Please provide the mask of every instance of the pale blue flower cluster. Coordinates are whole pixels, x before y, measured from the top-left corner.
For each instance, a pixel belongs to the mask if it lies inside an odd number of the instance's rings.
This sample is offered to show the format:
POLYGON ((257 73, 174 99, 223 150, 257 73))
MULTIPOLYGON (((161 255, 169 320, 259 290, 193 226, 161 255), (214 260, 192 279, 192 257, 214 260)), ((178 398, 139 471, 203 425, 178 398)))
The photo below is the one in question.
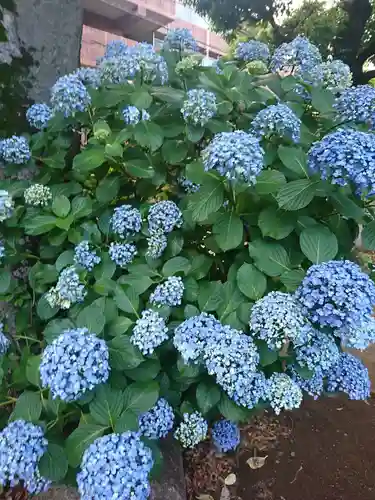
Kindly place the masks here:
POLYGON ((324 387, 324 379, 325 375, 322 371, 318 369, 314 371, 311 378, 304 378, 300 376, 294 368, 290 368, 290 376, 301 389, 306 392, 316 400, 323 393, 324 387))
POLYGON ((38 462, 47 450, 48 443, 42 428, 24 420, 15 420, 7 425, 0 433, 0 485, 13 487, 22 484, 26 489, 30 495, 37 494, 47 490, 50 485, 50 481, 40 476, 38 468, 38 462))
POLYGON ((333 364, 339 360, 340 352, 333 336, 326 333, 314 330, 314 334, 309 343, 295 348, 296 354, 296 359, 299 365, 315 372, 320 371, 324 373, 328 371, 333 364))
POLYGON ((184 176, 180 176, 178 180, 179 185, 183 188, 186 193, 190 194, 198 192, 200 188, 200 184, 197 184, 189 180, 185 177, 184 176))
POLYGON ((165 438, 172 429, 174 425, 174 420, 175 418, 173 409, 170 405, 164 398, 160 398, 157 402, 156 405, 147 412, 140 415, 139 418, 139 429, 142 435, 153 440, 165 438))
POLYGON ((104 59, 114 57, 119 57, 128 55, 131 51, 131 47, 129 46, 124 42, 120 40, 113 40, 106 45, 105 52, 103 58, 104 59))
POLYGON ((141 440, 138 434, 133 432, 127 432, 120 434, 112 434, 96 439, 84 452, 79 472, 77 476, 78 489, 82 500, 98 500, 121 499, 148 500, 150 494, 149 475, 153 466, 152 451, 141 440))
POLYGON ((213 92, 202 89, 190 89, 187 94, 187 98, 184 102, 181 112, 186 123, 195 125, 196 126, 203 126, 212 118, 217 114, 217 102, 215 94, 213 92))
POLYGON ((43 206, 41 207, 47 206, 52 199, 52 192, 50 188, 41 184, 34 184, 27 188, 24 192, 24 197, 26 205, 37 206, 43 206))
POLYGON ((140 211, 130 205, 122 205, 122 206, 115 208, 112 216, 110 222, 111 227, 114 233, 123 239, 127 238, 129 236, 134 236, 135 234, 140 232, 142 225, 142 217, 140 211))
POLYGON ((285 71, 290 72, 305 72, 310 70, 322 62, 322 58, 318 48, 306 38, 302 36, 298 36, 292 41, 281 44, 275 51, 272 57, 270 67, 273 72, 285 71))
POLYGON ((266 399, 277 415, 283 410, 291 410, 300 407, 303 399, 303 394, 301 389, 295 381, 285 373, 273 373, 267 381, 266 399))
POLYGON ((354 185, 356 194, 359 195, 371 193, 375 190, 375 134, 358 131, 350 128, 342 128, 326 136, 320 141, 314 144, 309 152, 308 159, 308 166, 311 172, 319 174, 323 180, 329 179, 332 184, 337 184, 341 186, 345 186, 351 183, 354 185))
POLYGON ((363 319, 370 316, 375 302, 375 284, 361 269, 358 265, 348 260, 340 261, 335 260, 311 266, 296 292, 296 297, 303 305, 312 322, 322 327, 329 327, 334 329, 349 328, 360 324, 363 319))
POLYGON ((73 265, 66 268, 61 272, 56 286, 56 290, 62 298, 71 302, 72 303, 78 303, 83 301, 87 293, 84 286, 80 283, 80 279, 73 265))
POLYGON ((161 257, 167 247, 168 241, 166 236, 162 229, 157 230, 151 233, 149 238, 147 238, 147 250, 146 255, 153 259, 157 259, 161 257))
POLYGON ((118 84, 127 83, 129 80, 134 78, 140 69, 138 61, 131 54, 129 46, 126 51, 120 56, 106 56, 100 61, 98 69, 100 77, 101 83, 118 84))
POLYGON ((127 244, 115 243, 111 242, 109 249, 109 255, 112 261, 116 263, 119 267, 126 268, 134 259, 137 254, 137 250, 136 246, 132 244, 127 244))
POLYGON ((77 76, 72 74, 70 75, 66 75, 58 79, 52 88, 51 93, 51 103, 53 112, 61 112, 67 118, 73 116, 78 112, 83 112, 87 109, 91 102, 91 98, 85 86, 77 76))
POLYGON ((173 277, 168 277, 166 281, 156 287, 154 291, 150 296, 150 304, 157 306, 162 306, 164 305, 172 307, 181 305, 184 291, 184 285, 181 277, 171 276, 173 277))
POLYGON ((167 34, 164 39, 163 45, 163 49, 166 50, 192 51, 198 51, 198 46, 197 42, 193 36, 192 31, 186 28, 176 28, 168 30, 167 34))
POLYGON ((19 165, 27 163, 31 159, 31 154, 28 142, 25 137, 13 135, 12 137, 4 139, 0 141, 0 158, 6 163, 16 164, 19 165))
POLYGON ((270 58, 270 51, 268 45, 262 42, 255 40, 250 40, 247 42, 239 42, 235 50, 235 55, 236 59, 242 60, 248 62, 257 61, 261 61, 267 64, 270 58))
POLYGON ((172 201, 168 201, 159 202, 151 206, 148 215, 148 224, 150 233, 154 233, 161 230, 166 234, 172 232, 176 228, 180 228, 183 222, 182 218, 182 214, 180 210, 176 204, 172 201))
POLYGON ((303 308, 291 294, 273 291, 269 293, 264 297, 256 302, 251 309, 249 325, 252 333, 255 337, 265 341, 270 349, 281 349, 287 342, 291 341, 296 345, 300 345, 306 343, 311 337, 313 333, 311 326, 307 322, 303 308))
POLYGON ((86 392, 107 381, 110 373, 109 358, 109 352, 105 341, 93 334, 89 334, 87 328, 80 328, 73 330, 67 330, 57 337, 43 352, 40 367, 40 374, 43 387, 50 388, 53 400, 58 397, 63 401, 70 402, 80 399, 86 392))
POLYGON ((243 131, 237 131, 233 132, 224 132, 217 134, 202 153, 205 171, 216 170, 223 176, 230 180, 241 180, 251 185, 256 183, 256 178, 263 169, 263 162, 264 152, 257 137, 243 131))
POLYGON ((136 107, 134 106, 128 106, 123 109, 122 114, 125 124, 130 125, 135 125, 139 123, 141 121, 147 121, 151 118, 150 117, 149 113, 145 110, 144 109, 140 110, 136 107))
POLYGON ((183 421, 179 425, 174 435, 176 439, 180 442, 183 448, 192 448, 198 444, 202 441, 206 439, 208 430, 208 426, 207 422, 199 412, 195 412, 191 414, 185 413, 183 415, 183 421))
POLYGON ((339 337, 340 337, 344 346, 360 350, 365 350, 371 345, 375 343, 375 319, 372 317, 365 318, 357 324, 355 324, 348 328, 344 327, 334 332, 339 337))
POLYGON ((8 350, 10 345, 10 341, 4 333, 4 324, 2 323, 0 323, 0 356, 5 355, 8 350))
POLYGON ((222 419, 218 421, 213 425, 212 430, 212 437, 215 447, 221 452, 226 452, 234 450, 237 448, 240 442, 240 432, 239 428, 237 424, 229 420, 222 419))
POLYGON ((36 103, 29 107, 26 113, 26 118, 29 124, 36 129, 40 130, 46 127, 49 121, 53 115, 51 108, 47 104, 43 103, 36 103))
POLYGON ((74 263, 83 267, 91 272, 95 265, 99 264, 101 262, 101 258, 97 255, 96 251, 90 248, 90 241, 84 240, 75 247, 74 254, 74 263))
POLYGON ((275 136, 290 140, 296 143, 298 143, 300 139, 300 131, 302 122, 287 105, 280 103, 281 104, 272 105, 260 111, 252 122, 252 131, 257 137, 264 138, 275 136))
POLYGON ((324 62, 309 71, 310 75, 316 75, 315 79, 316 83, 321 85, 334 93, 340 93, 352 85, 352 74, 349 66, 340 60, 334 60, 330 61, 324 62))
POLYGON ((330 392, 345 392, 351 400, 367 400, 370 396, 371 383, 369 377, 368 370, 360 360, 354 356, 348 353, 342 353, 337 363, 331 367, 327 375, 327 387, 330 392))
POLYGON ((340 120, 347 122, 353 122, 361 124, 362 123, 374 128, 375 124, 375 88, 369 85, 361 85, 344 90, 340 96, 336 98, 334 106, 340 120))
POLYGON ((8 191, 4 190, 0 190, 0 222, 2 222, 12 217, 14 210, 14 202, 11 196, 8 191))
POLYGON ((152 45, 147 43, 137 43, 132 49, 133 56, 139 61, 140 73, 146 82, 152 82, 155 80, 159 80, 162 85, 167 84, 169 77, 167 64, 164 58, 156 52, 152 45))
POLYGON ((160 346, 164 341, 168 339, 168 330, 164 318, 155 311, 148 309, 143 311, 141 317, 136 322, 131 335, 130 340, 133 344, 137 346, 144 355, 152 354, 156 348, 160 346))
POLYGON ((86 86, 92 87, 96 89, 100 87, 101 83, 100 73, 98 69, 96 68, 85 67, 81 67, 76 70, 73 74, 75 76, 86 86))

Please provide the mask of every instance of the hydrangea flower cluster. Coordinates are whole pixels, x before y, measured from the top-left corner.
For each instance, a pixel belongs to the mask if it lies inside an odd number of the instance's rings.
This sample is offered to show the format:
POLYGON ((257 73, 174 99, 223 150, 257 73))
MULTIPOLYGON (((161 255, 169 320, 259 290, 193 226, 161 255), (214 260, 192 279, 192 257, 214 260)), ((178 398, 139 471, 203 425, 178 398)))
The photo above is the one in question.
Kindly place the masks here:
POLYGON ((109 59, 107 58, 126 56, 130 53, 131 53, 131 47, 127 45, 127 44, 120 40, 113 40, 106 45, 105 52, 103 59, 109 59))
POLYGON ((337 363, 331 367, 327 375, 328 391, 333 392, 345 392, 351 400, 365 400, 369 398, 371 385, 367 368, 363 364, 358 358, 348 353, 342 353, 337 363))
POLYGON ((307 323, 304 312, 302 307, 291 294, 280 292, 271 292, 264 297, 256 302, 251 309, 249 325, 252 333, 255 337, 265 341, 271 350, 281 349, 287 342, 291 341, 296 345, 300 345, 306 343, 311 337, 313 333, 311 326, 307 323))
POLYGON ((277 415, 283 410, 291 410, 300 407, 303 399, 303 394, 301 389, 295 381, 285 373, 273 373, 267 381, 267 385, 266 398, 277 415))
POLYGON ((138 60, 132 56, 130 49, 128 47, 128 51, 123 53, 121 56, 104 56, 100 62, 98 68, 100 79, 102 83, 120 84, 125 83, 134 78, 140 69, 138 60))
POLYGON ((270 67, 273 72, 285 71, 290 72, 307 72, 322 62, 322 58, 318 48, 306 38, 302 36, 297 36, 292 42, 281 44, 275 51, 272 57, 270 67))
POLYGON ((0 433, 0 484, 4 487, 9 485, 12 487, 22 483, 27 490, 29 494, 37 494, 47 490, 50 485, 50 481, 40 476, 38 468, 38 462, 47 450, 48 443, 44 436, 43 429, 39 426, 23 420, 15 420, 7 425, 0 433))
POLYGON ((269 106, 258 113, 252 123, 252 131, 257 137, 264 138, 268 138, 274 135, 278 137, 284 138, 292 141, 298 143, 300 139, 300 131, 302 122, 288 106, 284 104, 278 104, 269 106))
POLYGON ((187 94, 187 100, 184 101, 181 112, 186 123, 203 126, 212 118, 217 114, 217 101, 214 93, 203 89, 190 89, 187 94))
POLYGON ((180 176, 178 180, 179 185, 184 189, 186 193, 190 193, 189 194, 198 192, 200 188, 200 185, 193 182, 187 179, 183 176, 180 176))
POLYGON ((338 348, 332 335, 322 332, 314 331, 314 335, 309 343, 301 346, 296 347, 296 359, 300 366, 305 366, 310 370, 315 372, 320 371, 324 373, 328 371, 333 364, 338 361, 340 354, 339 348, 338 348))
POLYGON ((75 247, 74 260, 75 264, 79 265, 91 272, 95 265, 99 264, 101 262, 101 258, 97 254, 95 250, 90 250, 90 241, 84 240, 75 247))
POLYGON ((174 415, 173 409, 164 398, 160 398, 157 402, 156 405, 147 412, 140 415, 139 418, 139 429, 142 435, 150 439, 157 440, 155 439, 165 438, 172 429, 173 428, 175 416, 174 415))
POLYGON ((125 124, 130 125, 134 125, 138 124, 141 120, 143 121, 147 121, 151 118, 149 114, 145 109, 139 110, 137 107, 133 106, 128 106, 123 109, 122 114, 125 124))
POLYGON ((342 328, 334 332, 339 337, 340 337, 344 346, 360 350, 365 350, 371 345, 375 343, 375 319, 372 317, 368 317, 363 319, 360 323, 354 325, 348 328, 342 328))
POLYGON ((142 217, 140 211, 130 205, 123 205, 114 209, 114 213, 111 218, 110 223, 112 229, 114 233, 123 239, 127 238, 129 236, 133 236, 141 230, 142 224, 142 217))
POLYGON ((237 424, 228 420, 223 419, 218 421, 213 425, 212 432, 212 437, 215 447, 221 452, 226 452, 234 450, 237 448, 240 442, 240 432, 239 428, 237 424))
POLYGON ((4 190, 0 190, 0 222, 2 222, 12 217, 14 209, 14 202, 11 196, 8 191, 4 190))
POLYGON ((203 159, 205 170, 216 170, 223 176, 230 180, 241 180, 246 182, 251 185, 256 183, 256 178, 263 169, 263 162, 264 152, 257 137, 243 131, 236 131, 234 132, 224 132, 217 134, 203 152, 203 159))
POLYGON ((352 74, 349 66, 340 60, 331 60, 333 61, 323 62, 317 67, 321 74, 321 78, 320 81, 323 87, 329 90, 334 93, 338 93, 342 92, 346 89, 352 85, 352 74))
POLYGON ((0 157, 5 163, 18 164, 16 165, 26 164, 30 160, 31 156, 29 145, 25 137, 13 135, 12 137, 1 140, 0 145, 0 157))
POLYGON ((201 64, 202 59, 199 55, 195 55, 193 56, 189 56, 185 57, 180 61, 178 62, 176 66, 175 71, 177 75, 182 76, 189 73, 200 66, 201 64))
POLYGON ((364 273, 358 265, 350 261, 338 261, 334 260, 311 266, 308 270, 305 277, 296 292, 296 297, 303 305, 312 322, 322 327, 330 327, 334 329, 347 328, 360 324, 363 319, 370 316, 375 302, 375 285, 369 277, 364 273))
POLYGON ((92 87, 96 89, 100 87, 101 83, 100 73, 98 69, 96 68, 85 67, 81 67, 76 70, 73 74, 75 76, 81 81, 84 85, 92 87))
POLYGON ((39 206, 43 207, 48 205, 48 204, 52 199, 52 193, 50 188, 41 184, 34 184, 26 189, 24 193, 24 198, 27 205, 35 206, 39 206))
POLYGON ((4 355, 7 352, 10 345, 10 341, 6 336, 4 333, 4 324, 2 323, 0 323, 0 356, 4 355))
POLYGON ((136 246, 132 244, 127 244, 115 243, 111 242, 109 249, 109 255, 112 261, 116 263, 119 267, 126 268, 134 259, 137 254, 137 250, 136 246))
POLYGON ((85 393, 98 385, 107 381, 110 373, 109 354, 106 342, 93 334, 89 334, 87 328, 80 328, 73 330, 67 330, 60 335, 49 345, 45 349, 42 355, 40 367, 40 374, 43 387, 49 387, 53 398, 59 397, 62 401, 71 402, 80 399, 85 393))
POLYGON ((235 52, 235 57, 240 60, 248 62, 257 61, 261 61, 267 64, 270 58, 270 51, 268 45, 262 42, 255 40, 251 40, 247 42, 240 42, 237 46, 235 52))
POLYGON ((268 73, 268 67, 264 62, 260 61, 250 61, 246 66, 247 71, 252 75, 263 75, 267 73, 268 73))
POLYGON ((343 186, 353 183, 357 195, 366 194, 375 190, 375 136, 370 133, 362 132, 348 128, 342 128, 326 136, 320 141, 313 145, 309 152, 308 159, 308 166, 311 172, 317 173, 325 180, 329 179, 332 184, 343 186))
POLYGON ((150 233, 154 233, 161 230, 165 233, 170 233, 176 228, 180 228, 183 222, 182 218, 182 214, 180 210, 176 204, 172 201, 161 201, 151 206, 149 211, 148 218, 148 224, 150 233))
POLYGON ((193 36, 191 30, 184 28, 176 28, 168 30, 167 34, 164 39, 163 45, 163 49, 166 50, 192 51, 198 51, 198 46, 197 42, 193 36))
POLYGON ((316 400, 323 393, 324 387, 324 380, 325 374, 323 374, 322 370, 318 370, 314 371, 312 377, 306 379, 300 376, 294 368, 290 368, 290 376, 294 381, 302 390, 306 392, 316 400))
POLYGON ((43 103, 37 103, 29 107, 26 113, 26 118, 29 124, 36 129, 41 130, 47 126, 48 122, 52 117, 53 113, 51 109, 47 104, 43 103))
POLYGON ((158 231, 152 232, 150 236, 147 240, 147 246, 148 244, 146 255, 147 256, 153 259, 157 259, 161 257, 167 247, 168 241, 166 236, 160 228, 158 231))
POLYGON ((152 82, 156 79, 160 80, 160 82, 163 86, 168 81, 169 77, 167 64, 164 58, 156 52, 151 44, 145 43, 138 43, 133 48, 132 55, 138 60, 141 74, 145 81, 152 82))
POLYGON ((164 305, 172 307, 181 305, 184 291, 184 285, 181 277, 172 276, 167 278, 165 282, 157 286, 153 293, 151 295, 149 300, 151 304, 156 306, 160 306, 164 305))
POLYGON ((80 279, 73 265, 64 269, 60 274, 56 287, 51 289, 46 295, 46 299, 52 308, 57 307, 64 309, 69 309, 72 303, 78 303, 83 301, 87 293, 84 286, 80 283, 80 279))
POLYGON ((81 470, 77 475, 78 489, 82 500, 105 500, 117 498, 126 499, 147 500, 150 494, 149 475, 153 466, 152 452, 141 440, 138 434, 131 432, 127 432, 120 434, 111 434, 97 439, 85 450, 81 464, 81 470))
POLYGON ((198 444, 202 441, 206 439, 208 430, 208 425, 206 421, 203 417, 199 412, 195 412, 191 414, 185 413, 183 415, 183 421, 179 425, 174 435, 176 439, 180 442, 183 448, 191 448, 198 444))
POLYGON ((61 112, 66 118, 74 116, 78 112, 83 112, 87 109, 91 102, 91 98, 85 86, 77 76, 72 74, 70 75, 66 75, 58 79, 52 88, 51 93, 51 103, 53 112, 61 112))
POLYGON ((137 346, 144 355, 152 354, 156 348, 160 346, 164 341, 168 339, 168 328, 166 327, 165 320, 155 311, 149 309, 142 312, 141 318, 136 321, 130 340, 133 344, 137 346))
POLYGON ((373 129, 375 125, 375 88, 369 85, 362 85, 344 90, 340 96, 336 98, 334 106, 340 119, 346 122, 351 122, 367 124, 373 129))

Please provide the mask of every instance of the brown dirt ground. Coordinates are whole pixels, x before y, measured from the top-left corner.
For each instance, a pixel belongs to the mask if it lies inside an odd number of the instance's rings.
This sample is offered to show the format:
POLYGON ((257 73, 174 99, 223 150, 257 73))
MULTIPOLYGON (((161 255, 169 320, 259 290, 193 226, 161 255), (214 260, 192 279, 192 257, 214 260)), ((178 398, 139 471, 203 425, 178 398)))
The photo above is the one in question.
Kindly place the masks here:
POLYGON ((186 476, 189 500, 199 498, 203 500, 375 500, 375 398, 365 402, 354 402, 341 398, 326 398, 318 401, 308 400, 298 411, 285 413, 278 418, 268 415, 254 419, 252 423, 242 428, 240 448, 235 455, 217 456, 208 443, 203 443, 198 449, 188 452, 185 457, 186 476), (250 468, 246 461, 253 456, 267 457, 263 466, 255 470, 250 468), (224 479, 234 472, 236 481, 233 486, 224 487, 224 479))

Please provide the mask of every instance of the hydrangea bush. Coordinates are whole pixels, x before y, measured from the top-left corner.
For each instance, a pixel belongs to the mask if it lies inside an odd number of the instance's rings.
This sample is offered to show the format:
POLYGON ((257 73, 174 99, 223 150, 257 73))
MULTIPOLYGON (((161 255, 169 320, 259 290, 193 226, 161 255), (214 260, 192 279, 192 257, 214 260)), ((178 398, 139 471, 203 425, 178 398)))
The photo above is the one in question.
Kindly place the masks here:
POLYGON ((239 46, 236 61, 219 63, 215 69, 191 63, 188 71, 180 71, 196 47, 190 32, 169 32, 160 54, 146 43, 130 47, 118 41, 111 43, 95 68, 64 76, 52 87, 50 102, 33 106, 26 114, 35 134, 0 138, 0 150, 3 172, 0 188, 0 297, 15 313, 15 322, 7 315, 0 319, 0 368, 1 382, 0 483, 4 488, 21 483, 32 495, 57 482, 77 484, 83 499, 148 498, 151 478, 162 466, 157 441, 170 435, 188 448, 211 436, 219 451, 234 451, 241 441, 238 424, 267 407, 278 413, 300 407, 303 397, 342 393, 355 400, 369 397, 369 375, 360 360, 342 350, 346 347, 365 348, 375 341, 375 284, 353 260, 353 246, 362 227, 362 246, 375 251, 373 106, 371 91, 362 88, 347 90, 352 79, 341 61, 323 61, 316 47, 301 37, 275 50, 254 42, 239 46), (249 73, 242 65, 259 60, 266 71, 249 73), (317 67, 325 71, 322 78, 310 76, 317 67))

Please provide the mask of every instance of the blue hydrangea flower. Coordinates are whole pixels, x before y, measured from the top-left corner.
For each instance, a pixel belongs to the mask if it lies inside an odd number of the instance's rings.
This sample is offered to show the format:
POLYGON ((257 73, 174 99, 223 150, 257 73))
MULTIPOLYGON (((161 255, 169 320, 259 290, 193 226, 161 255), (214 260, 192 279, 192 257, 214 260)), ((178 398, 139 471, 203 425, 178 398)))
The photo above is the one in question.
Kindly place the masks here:
POLYGON ((8 350, 10 345, 10 340, 8 339, 4 333, 4 324, 2 323, 0 323, 0 354, 1 356, 5 354, 8 350))
POLYGON ((359 359, 352 355, 347 353, 342 353, 337 363, 331 367, 327 375, 328 391, 333 392, 345 392, 351 400, 365 400, 369 398, 371 385, 367 368, 364 365, 359 359))
POLYGON ((160 230, 152 232, 149 238, 147 238, 147 243, 148 245, 146 255, 147 256, 153 259, 157 259, 161 257, 167 247, 168 241, 166 236, 163 231, 164 230, 158 229, 160 230))
MULTIPOLYGON (((334 93, 338 93, 342 92, 346 89, 352 85, 352 74, 349 66, 340 60, 334 60, 330 61, 324 62, 317 66, 316 73, 319 74, 319 79, 318 83, 329 90, 334 93)), ((314 72, 314 68, 311 69, 310 72, 314 72)))
POLYGON ((315 330, 312 338, 309 343, 295 348, 297 362, 300 366, 305 367, 312 371, 320 370, 324 373, 328 371, 332 365, 338 361, 340 354, 340 352, 333 336, 329 334, 315 330))
POLYGON ((131 53, 131 47, 126 44, 126 43, 120 40, 113 40, 106 45, 105 52, 103 58, 104 59, 108 58, 125 56, 131 53))
POLYGON ((188 91, 187 98, 184 102, 181 112, 186 123, 203 126, 212 118, 217 114, 217 101, 214 93, 203 89, 193 89, 188 91))
POLYGON ((170 201, 161 201, 151 206, 148 215, 148 221, 149 229, 150 233, 154 233, 161 230, 165 233, 170 233, 176 228, 180 228, 183 222, 182 217, 182 213, 178 207, 174 202, 170 201))
POLYGON ((375 302, 375 285, 369 277, 364 273, 358 265, 350 261, 333 261, 312 265, 308 270, 305 277, 296 292, 296 297, 303 305, 312 322, 320 326, 338 329, 343 327, 348 328, 360 324, 363 318, 370 316, 375 302))
POLYGON ((176 439, 180 442, 183 448, 192 448, 198 444, 202 441, 206 439, 208 430, 208 426, 207 422, 199 412, 195 412, 191 414, 185 413, 183 415, 183 421, 179 425, 174 435, 176 439))
POLYGON ((86 86, 92 87, 96 89, 100 87, 101 83, 100 73, 98 69, 96 68, 85 67, 81 67, 76 70, 73 74, 75 76, 86 86))
POLYGON ((209 374, 215 376, 217 382, 229 396, 238 404, 251 408, 253 407, 253 394, 251 382, 257 370, 257 366, 259 362, 259 354, 253 340, 248 336, 234 329, 228 328, 224 335, 217 338, 208 339, 206 347, 203 355, 206 367, 209 374))
POLYGON ((147 43, 137 43, 132 49, 132 55, 139 61, 140 71, 144 80, 147 82, 152 82, 155 80, 159 80, 162 85, 166 84, 169 77, 167 64, 165 60, 161 55, 157 53, 152 45, 147 43))
POLYGON ((281 349, 284 345, 290 341, 297 345, 306 343, 311 337, 313 332, 311 327, 307 321, 302 307, 295 299, 293 295, 281 292, 271 292, 264 297, 256 302, 251 309, 249 325, 253 336, 265 341, 270 349, 281 349))
POLYGON ((306 392, 316 400, 323 393, 324 389, 324 380, 325 374, 319 369, 315 370, 311 378, 306 379, 300 376, 294 368, 291 368, 289 371, 291 377, 301 389, 301 390, 306 392))
POLYGON ((114 261, 119 267, 125 268, 132 262, 137 254, 137 250, 136 246, 132 244, 127 244, 115 243, 111 242, 109 249, 109 255, 112 261, 114 261))
POLYGON ((67 330, 57 337, 43 352, 40 367, 40 374, 43 387, 50 388, 53 400, 57 397, 66 402, 71 402, 80 399, 86 392, 107 381, 110 373, 109 358, 109 352, 105 341, 93 334, 89 334, 87 328, 80 328, 73 330, 67 330))
POLYGON ((101 258, 97 254, 95 250, 90 250, 90 241, 84 240, 75 247, 74 260, 75 264, 79 265, 91 272, 95 265, 99 264, 101 262, 101 258))
POLYGON ((272 105, 260 111, 252 122, 252 131, 258 138, 268 138, 275 135, 275 136, 287 139, 292 141, 298 143, 300 139, 300 131, 302 122, 288 106, 284 104, 278 104, 276 105, 272 105))
POLYGON ((29 124, 36 129, 40 130, 46 127, 49 121, 53 115, 51 108, 47 104, 43 103, 38 103, 29 107, 26 113, 26 118, 29 124))
POLYGON ((347 122, 364 123, 373 128, 375 124, 375 88, 369 85, 362 85, 344 90, 340 96, 336 98, 334 106, 340 119, 341 120, 347 122))
POLYGON ((208 340, 213 341, 214 338, 218 338, 224 334, 223 325, 213 316, 204 312, 199 315, 187 319, 183 322, 175 329, 173 341, 174 345, 181 355, 185 364, 188 364, 197 360, 202 356, 208 340))
POLYGON ((56 290, 62 298, 67 300, 72 303, 78 303, 83 301, 87 293, 84 286, 80 283, 80 279, 74 267, 75 266, 71 266, 66 268, 61 272, 56 286, 56 290))
POLYGON ((83 112, 87 109, 91 102, 91 98, 85 86, 77 76, 73 75, 65 75, 57 80, 57 81, 52 88, 51 93, 51 103, 53 112, 59 112, 63 113, 65 117, 69 117, 73 116, 78 112, 83 112))
POLYGON ((27 163, 31 159, 31 154, 28 142, 25 137, 13 135, 12 137, 1 140, 0 151, 0 155, 5 163, 15 164, 19 165, 27 163))
POLYGON ((375 343, 375 320, 372 316, 364 319, 362 321, 348 328, 344 327, 340 329, 335 331, 335 334, 340 337, 344 346, 360 350, 365 350, 371 345, 375 343))
POLYGON ((205 171, 216 170, 223 176, 231 180, 241 180, 251 184, 256 184, 256 178, 263 169, 263 163, 264 151, 256 137, 243 131, 237 131, 233 132, 223 132, 216 135, 204 151, 202 153, 205 171))
POLYGON ((284 71, 292 72, 293 71, 297 71, 305 72, 318 65, 322 62, 322 58, 318 48, 306 38, 302 36, 297 36, 293 41, 281 44, 275 51, 271 59, 271 63, 270 67, 273 72, 284 71))
POLYGON ((300 407, 303 399, 303 394, 301 389, 295 381, 285 373, 273 373, 267 382, 267 386, 266 399, 277 415, 283 410, 291 410, 300 407))
POLYGON ((0 433, 0 485, 13 487, 22 484, 31 495, 40 493, 47 490, 51 482, 40 476, 38 468, 38 462, 47 450, 48 442, 44 435, 43 429, 39 426, 23 420, 15 420, 7 425, 0 433))
POLYGON ((153 466, 152 452, 141 440, 138 434, 133 432, 125 432, 121 434, 112 434, 96 439, 84 452, 79 473, 77 475, 78 489, 82 500, 95 500, 124 499, 147 500, 150 494, 149 475, 153 466))
POLYGON ((114 209, 114 213, 111 218, 110 223, 112 229, 114 233, 123 239, 127 238, 129 236, 133 236, 141 230, 142 224, 142 217, 140 211, 130 205, 123 205, 114 209))
POLYGON ((37 206, 43 206, 41 207, 47 206, 52 199, 52 192, 50 188, 41 184, 34 184, 27 188, 24 192, 24 197, 26 205, 37 206))
POLYGON ((126 83, 131 79, 133 79, 140 70, 139 60, 132 55, 129 47, 129 51, 119 56, 112 56, 104 57, 100 62, 98 67, 101 83, 119 84, 126 83))
POLYGON ((151 118, 149 114, 145 109, 139 110, 137 107, 133 106, 128 106, 123 109, 122 114, 125 124, 130 125, 134 125, 138 124, 141 120, 143 121, 147 121, 151 118))
POLYGON ((13 214, 14 210, 14 202, 11 196, 8 191, 4 190, 0 190, 0 222, 3 222, 7 219, 11 218, 13 214))
POLYGON ((193 36, 191 30, 184 28, 176 28, 168 30, 167 34, 164 39, 163 45, 163 49, 166 50, 192 51, 198 51, 198 46, 197 42, 193 36))
POLYGON ((239 42, 235 50, 235 55, 236 59, 242 60, 248 62, 257 61, 261 61, 267 64, 269 60, 270 56, 270 51, 268 45, 262 42, 255 40, 250 40, 247 42, 239 42))
POLYGON ((332 184, 336 184, 340 186, 345 186, 351 183, 353 184, 357 195, 366 194, 375 190, 375 135, 370 133, 362 132, 348 128, 341 128, 334 132, 327 135, 320 141, 315 143, 310 150, 308 156, 308 166, 311 172, 319 174, 323 180, 329 179, 332 184))
POLYGON ((133 344, 137 346, 144 355, 152 354, 156 348, 160 346, 164 341, 168 339, 168 328, 166 327, 165 320, 155 311, 149 309, 142 312, 141 318, 139 318, 136 322, 131 335, 130 340, 133 344))
POLYGON ((240 442, 240 431, 238 425, 232 421, 223 419, 218 421, 213 425, 212 432, 212 437, 215 447, 221 452, 226 452, 234 450, 237 448, 240 442))
POLYGON ((175 416, 174 415, 173 409, 164 398, 160 398, 157 402, 156 405, 147 412, 140 415, 139 418, 139 429, 142 435, 150 439, 156 440, 157 439, 165 438, 172 429, 173 428, 175 416))
POLYGON ((165 282, 157 286, 153 293, 151 295, 149 300, 151 304, 156 306, 160 306, 164 305, 172 307, 181 305, 184 291, 184 285, 181 277, 172 276, 167 278, 165 282))
POLYGON ((183 176, 180 176, 178 180, 179 185, 183 188, 186 193, 190 193, 189 194, 198 192, 200 188, 200 184, 197 184, 187 179, 183 176))

